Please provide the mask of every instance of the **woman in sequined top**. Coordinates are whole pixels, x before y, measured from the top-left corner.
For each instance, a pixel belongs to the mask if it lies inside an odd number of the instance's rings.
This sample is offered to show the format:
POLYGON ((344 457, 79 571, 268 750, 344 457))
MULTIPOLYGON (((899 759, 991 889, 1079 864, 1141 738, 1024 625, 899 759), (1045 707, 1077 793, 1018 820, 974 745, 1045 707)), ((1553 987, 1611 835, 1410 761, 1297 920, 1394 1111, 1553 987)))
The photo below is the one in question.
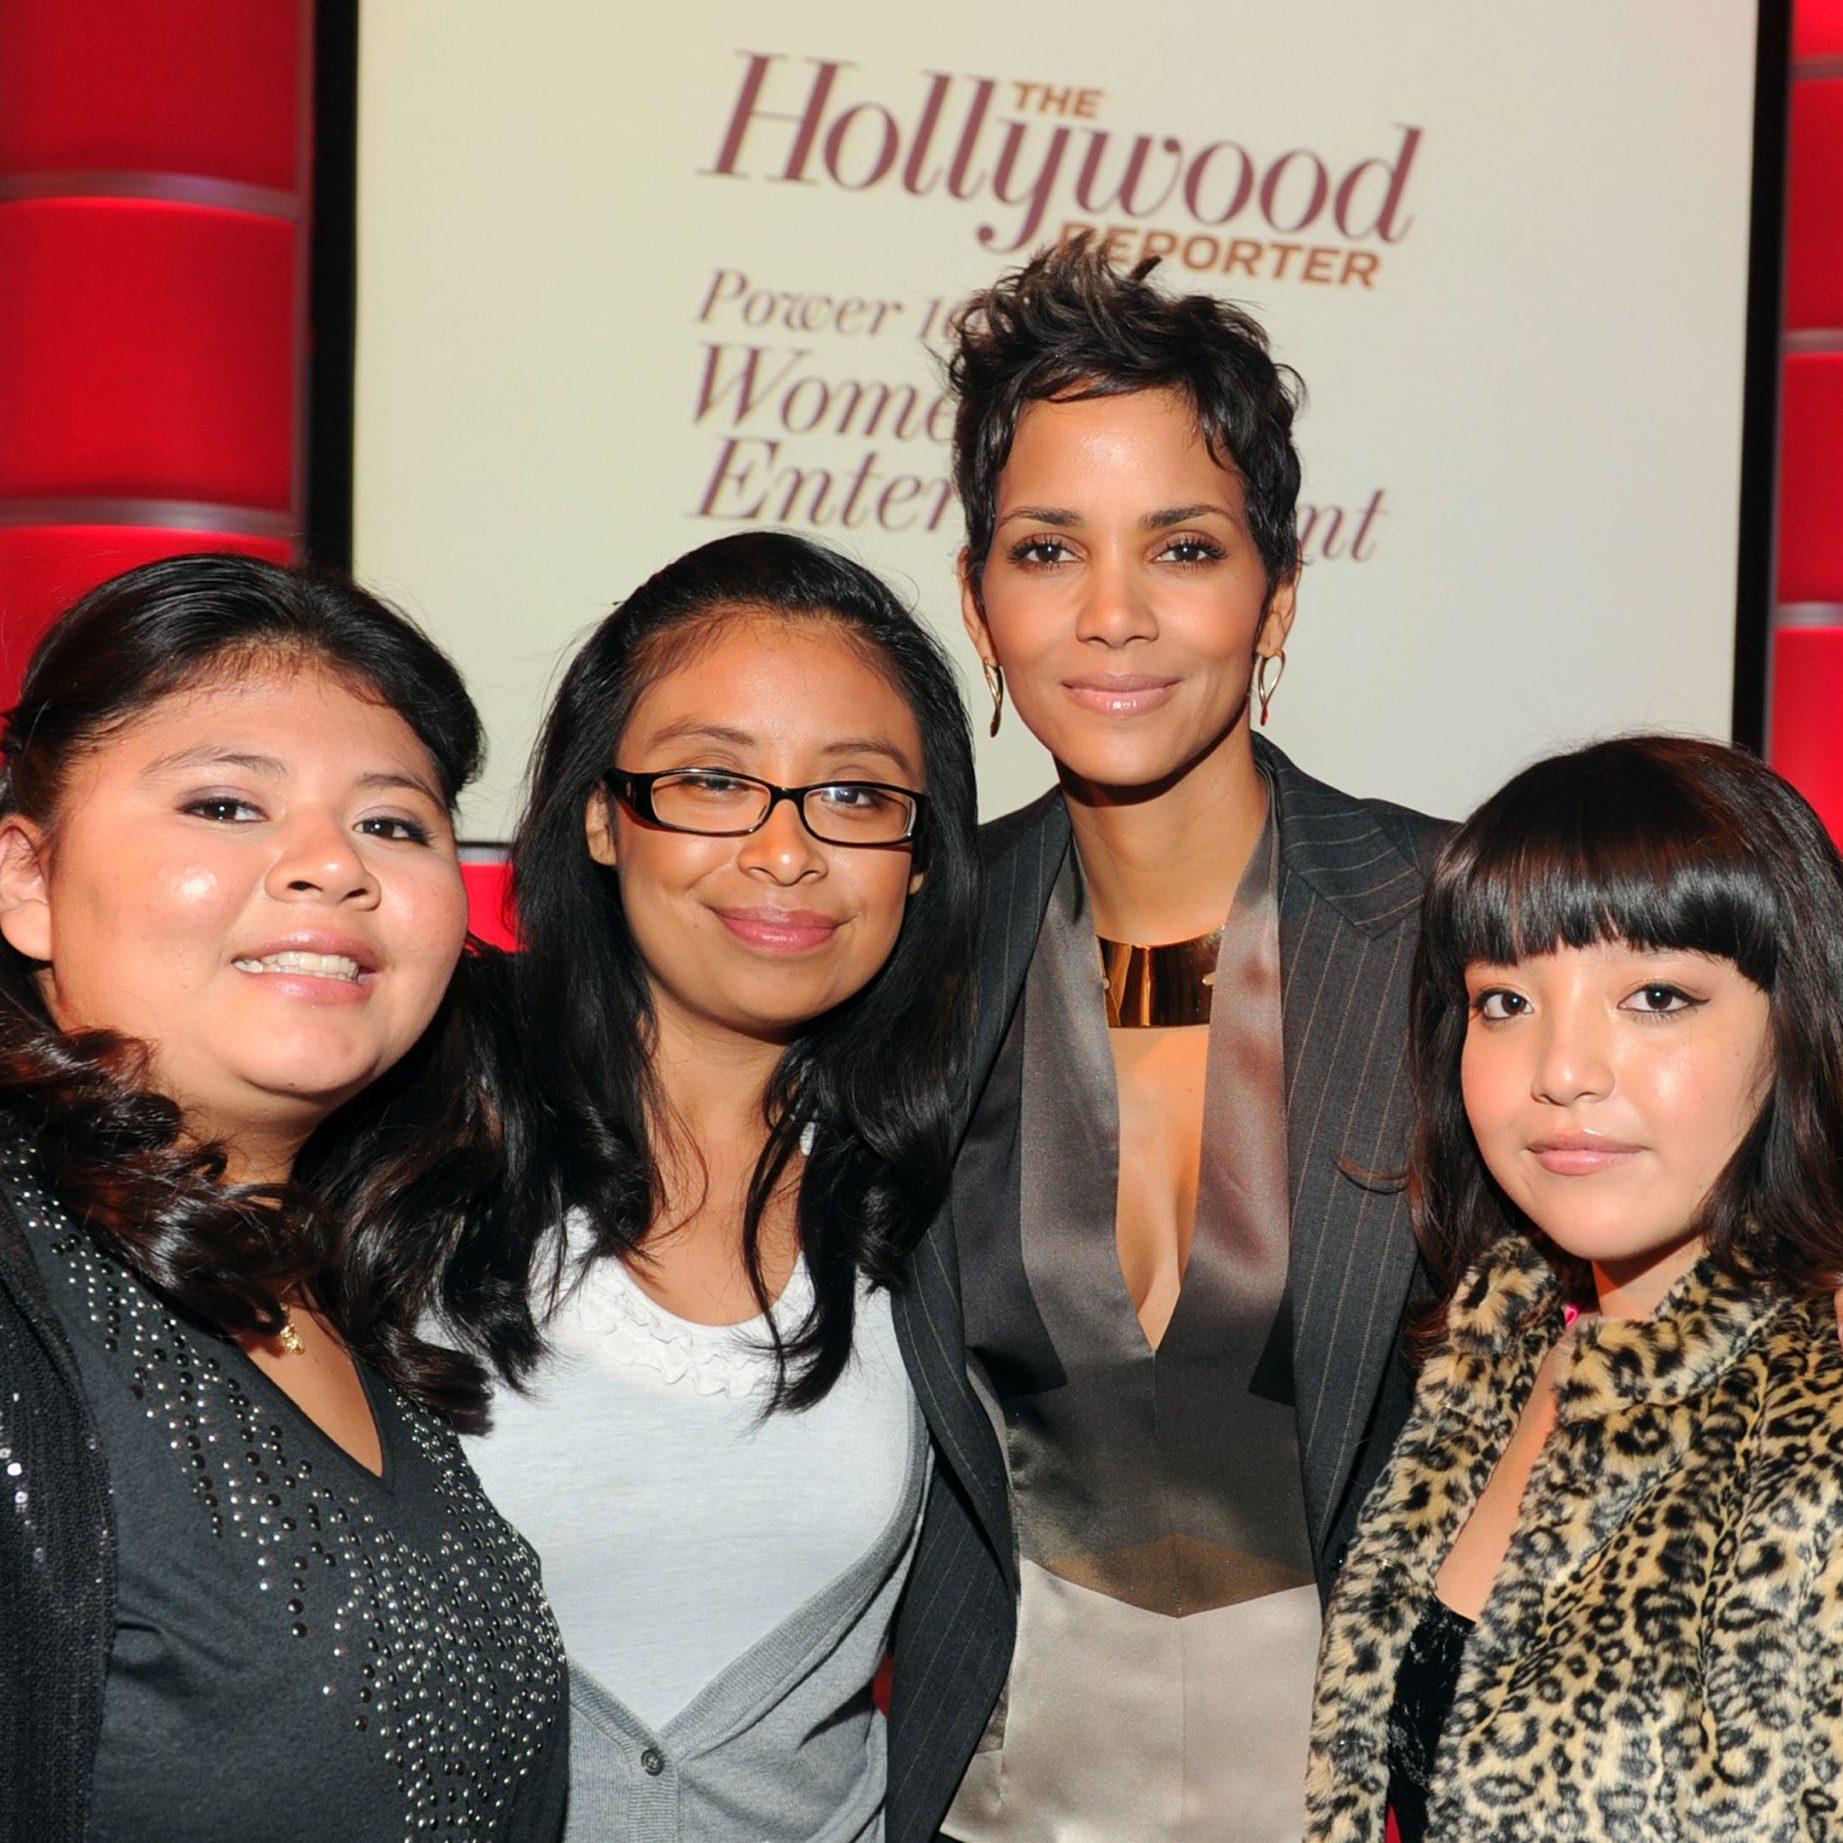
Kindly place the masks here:
POLYGON ((657 572, 596 629, 569 667, 543 731, 513 862, 524 944, 514 1009, 531 1078, 510 1101, 508 1143, 526 1164, 518 1207, 459 1250, 447 1286, 458 1327, 513 1380, 473 1456, 488 1489, 538 1548, 573 1666, 570 1837, 675 1843, 870 1843, 884 1834, 885 1738, 871 1689, 908 1571, 930 1458, 888 1290, 943 1184, 974 908, 971 746, 951 667, 920 624, 870 571, 802 537, 750 532, 706 544, 657 572))
POLYGON ((451 1427, 481 1408, 482 1371, 416 1335, 417 1276, 439 1258, 438 1224, 491 1148, 466 1016, 446 998, 466 933, 450 812, 479 755, 478 721, 454 668, 415 628, 345 581, 224 556, 181 558, 130 572, 87 596, 40 643, 6 727, 0 807, 0 1417, 7 1513, 0 1553, 0 1835, 235 1843, 277 1831, 380 1843, 429 1834, 488 1843, 550 1843, 562 1824, 566 1747, 560 1647, 530 1551, 485 1501, 451 1427))

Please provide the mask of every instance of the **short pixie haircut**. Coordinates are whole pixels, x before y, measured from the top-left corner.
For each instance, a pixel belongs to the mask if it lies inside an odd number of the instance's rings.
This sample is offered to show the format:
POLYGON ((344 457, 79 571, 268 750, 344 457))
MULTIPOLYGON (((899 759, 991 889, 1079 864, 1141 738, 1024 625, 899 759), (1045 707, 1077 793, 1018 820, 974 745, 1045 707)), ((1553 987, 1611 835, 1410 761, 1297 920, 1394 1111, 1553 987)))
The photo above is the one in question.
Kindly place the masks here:
POLYGON ((1468 1023, 1467 968, 1475 963, 1509 964, 1555 950, 1622 941, 1642 950, 1690 951, 1726 959, 1769 997, 1773 1080, 1760 1114, 1708 1195, 1703 1226, 1714 1255, 1797 1291, 1829 1291, 1843 1274, 1843 862, 1812 807, 1783 779, 1747 753, 1711 742, 1668 736, 1626 736, 1541 761, 1516 776, 1449 839, 1428 888, 1411 994, 1411 1068, 1418 1110, 1410 1179, 1418 1231, 1445 1300, 1495 1238, 1530 1226, 1492 1181, 1466 1124, 1459 1065, 1468 1023))
POLYGON ((1295 512, 1302 471, 1292 439, 1292 422, 1305 393, 1296 372, 1272 359, 1264 330, 1250 314, 1213 295, 1170 296, 1151 283, 1156 257, 1126 272, 1111 266, 1102 240, 1083 232, 1053 246, 964 303, 952 318, 948 378, 958 401, 954 434, 953 473, 966 520, 968 579, 976 588, 994 537, 998 485, 1025 407, 1040 401, 1075 401, 1163 389, 1176 392, 1190 405, 1211 455, 1243 482, 1246 518, 1264 565, 1269 594, 1295 576, 1300 561, 1295 512))

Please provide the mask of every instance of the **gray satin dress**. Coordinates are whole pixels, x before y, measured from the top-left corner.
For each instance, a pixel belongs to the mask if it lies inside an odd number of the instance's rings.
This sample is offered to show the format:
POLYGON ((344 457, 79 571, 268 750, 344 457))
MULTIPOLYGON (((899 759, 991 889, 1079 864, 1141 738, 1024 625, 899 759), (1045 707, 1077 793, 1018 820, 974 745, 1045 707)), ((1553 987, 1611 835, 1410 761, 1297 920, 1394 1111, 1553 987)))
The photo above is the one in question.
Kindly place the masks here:
POLYGON ((1115 1197, 1134 1178, 1120 1169, 1117 1094, 1094 935, 1076 855, 1071 850, 1045 915, 1024 996, 968 1136, 966 1179, 1019 1201, 961 1228, 967 1343, 1002 1430, 1012 1491, 1021 1583, 1017 1647, 1007 1688, 944 1829, 966 1843, 1295 1842, 1303 1827, 1303 1773, 1319 1620, 1294 1423, 1287 1283, 1287 1156, 1276 891, 1279 843, 1271 812, 1222 933, 1207 1059, 1202 1162, 1194 1241, 1175 1312, 1157 1349, 1148 1344, 1119 1266, 1115 1197))

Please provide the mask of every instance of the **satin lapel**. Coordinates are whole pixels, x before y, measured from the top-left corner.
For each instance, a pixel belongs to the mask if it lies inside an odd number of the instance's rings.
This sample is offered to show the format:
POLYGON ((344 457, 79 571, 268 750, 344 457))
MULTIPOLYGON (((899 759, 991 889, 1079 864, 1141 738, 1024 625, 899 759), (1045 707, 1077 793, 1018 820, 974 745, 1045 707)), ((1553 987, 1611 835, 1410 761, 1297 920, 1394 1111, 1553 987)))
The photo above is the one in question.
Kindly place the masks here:
MULTIPOLYGON (((938 1210, 911 1259, 909 1284, 898 1290, 892 1302, 896 1330, 911 1380, 938 1447, 972 1505, 1008 1575, 1013 1567, 1006 1470, 989 1418, 967 1377, 954 1210, 1013 1207, 1013 1201, 960 1194, 938 1210)), ((982 836, 985 862, 975 1030, 968 1089, 957 1124, 962 1130, 988 1077, 1024 984, 1040 921, 1070 840, 1066 811, 1055 793, 987 828, 982 836)))
POLYGON ((1299 773, 1279 752, 1262 745, 1263 761, 1273 778, 1281 837, 1280 936, 1291 1208, 1291 1301, 1298 1424, 1308 1513, 1315 1552, 1323 1543, 1336 1515, 1397 1338, 1417 1256, 1405 1197, 1389 1177, 1404 1168, 1412 1119, 1406 1065, 1406 996, 1422 885, 1419 873, 1363 806, 1299 773))

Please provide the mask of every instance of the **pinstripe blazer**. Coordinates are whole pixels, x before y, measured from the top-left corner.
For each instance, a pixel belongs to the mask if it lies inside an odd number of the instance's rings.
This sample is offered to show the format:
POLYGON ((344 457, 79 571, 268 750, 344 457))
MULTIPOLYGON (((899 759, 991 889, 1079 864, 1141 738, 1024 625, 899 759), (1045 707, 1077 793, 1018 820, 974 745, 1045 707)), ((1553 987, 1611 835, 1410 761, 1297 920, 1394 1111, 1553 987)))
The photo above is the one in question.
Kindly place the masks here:
MULTIPOLYGON (((1361 1504, 1406 1414, 1412 1392, 1396 1335, 1418 1269, 1405 1200, 1394 1187, 1353 1176, 1401 1169, 1411 1112, 1405 1066, 1407 985, 1424 879, 1445 828, 1403 807, 1345 796, 1305 775, 1258 737, 1255 748, 1273 786, 1282 857, 1278 895, 1291 1216, 1290 1304, 1298 1429, 1305 1498, 1321 1591, 1327 1592, 1361 1504)), ((898 1339, 941 1457, 894 1639, 895 1665, 889 1736, 888 1843, 919 1843, 934 1836, 1006 1679, 1014 1633, 1016 1576, 1005 1463, 991 1421, 967 1376, 954 1215, 1008 1204, 957 1190, 928 1229, 894 1304, 898 1339)), ((1042 916, 1071 840, 1066 808, 1055 792, 982 830, 986 883, 978 970, 979 1002, 967 1115, 987 1079, 1020 996, 1042 916)))

